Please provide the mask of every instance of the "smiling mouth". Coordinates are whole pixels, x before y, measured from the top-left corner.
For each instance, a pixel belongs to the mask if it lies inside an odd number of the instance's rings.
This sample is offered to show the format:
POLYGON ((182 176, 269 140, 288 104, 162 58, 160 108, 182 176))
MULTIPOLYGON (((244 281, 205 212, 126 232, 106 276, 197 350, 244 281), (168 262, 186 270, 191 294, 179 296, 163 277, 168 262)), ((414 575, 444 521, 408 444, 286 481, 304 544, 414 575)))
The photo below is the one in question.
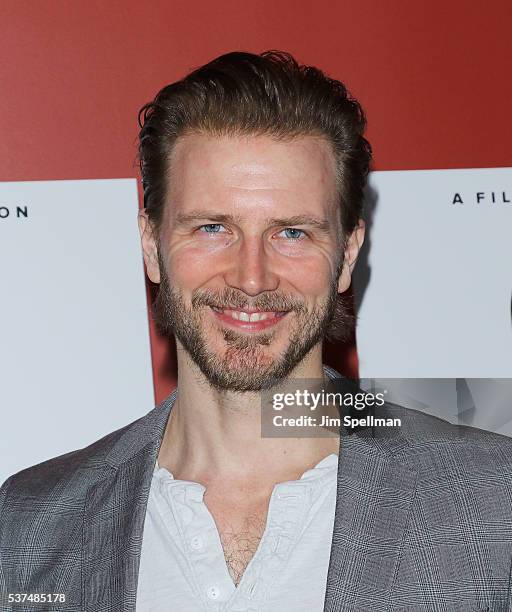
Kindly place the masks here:
POLYGON ((233 326, 250 331, 258 331, 271 326, 279 322, 289 311, 272 311, 233 309, 226 309, 210 306, 217 318, 233 326))
POLYGON ((270 311, 253 311, 249 310, 245 311, 240 309, 224 309, 215 307, 211 307, 215 312, 229 316, 235 320, 246 322, 256 322, 284 316, 288 312, 284 311, 280 312, 270 311))

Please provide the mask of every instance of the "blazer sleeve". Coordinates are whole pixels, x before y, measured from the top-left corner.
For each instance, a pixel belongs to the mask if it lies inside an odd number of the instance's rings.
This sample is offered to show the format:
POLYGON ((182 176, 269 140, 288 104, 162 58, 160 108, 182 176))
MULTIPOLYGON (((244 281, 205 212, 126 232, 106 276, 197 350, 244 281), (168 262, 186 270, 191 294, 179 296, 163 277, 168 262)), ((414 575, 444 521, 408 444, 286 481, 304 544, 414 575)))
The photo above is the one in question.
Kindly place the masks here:
POLYGON ((11 612, 12 608, 7 599, 7 588, 3 566, 3 524, 4 506, 8 490, 12 477, 9 477, 0 488, 0 612, 11 612))

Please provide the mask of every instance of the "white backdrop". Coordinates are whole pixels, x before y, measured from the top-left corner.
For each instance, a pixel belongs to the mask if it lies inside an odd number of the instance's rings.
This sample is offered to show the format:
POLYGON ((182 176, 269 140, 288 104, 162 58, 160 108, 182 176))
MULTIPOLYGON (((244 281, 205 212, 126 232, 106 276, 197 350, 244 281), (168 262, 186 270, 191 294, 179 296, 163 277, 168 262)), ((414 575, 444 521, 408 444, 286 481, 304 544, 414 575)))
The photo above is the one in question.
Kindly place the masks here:
POLYGON ((433 413, 453 421, 458 411, 466 413, 461 422, 512 435, 512 381, 473 380, 512 378, 512 335, 511 312, 512 269, 512 168, 485 169, 393 171, 372 172, 368 194, 369 231, 362 255, 355 269, 354 286, 358 308, 357 340, 360 376, 367 379, 452 378, 445 384, 382 380, 393 393, 394 401, 433 413), (457 408, 455 378, 474 379, 461 386, 470 397, 462 402, 467 408, 457 408))
POLYGON ((0 439, 0 482, 16 471, 49 458, 84 446, 145 414, 154 407, 154 396, 143 264, 136 219, 138 209, 135 179, 104 180, 0 183, 0 243, 1 277, 0 400, 1 416, 0 439), (28 215, 17 214, 18 207, 28 215))
POLYGON ((354 285, 359 305, 357 340, 361 377, 512 377, 512 336, 511 313, 512 269, 512 203, 502 202, 504 191, 507 200, 512 200, 512 168, 482 169, 372 172, 370 198, 377 199, 371 218, 367 246, 355 269, 354 285), (464 203, 452 204, 455 194, 460 194, 464 203), (477 193, 486 194, 478 204, 477 193), (497 201, 492 203, 492 191, 497 201))

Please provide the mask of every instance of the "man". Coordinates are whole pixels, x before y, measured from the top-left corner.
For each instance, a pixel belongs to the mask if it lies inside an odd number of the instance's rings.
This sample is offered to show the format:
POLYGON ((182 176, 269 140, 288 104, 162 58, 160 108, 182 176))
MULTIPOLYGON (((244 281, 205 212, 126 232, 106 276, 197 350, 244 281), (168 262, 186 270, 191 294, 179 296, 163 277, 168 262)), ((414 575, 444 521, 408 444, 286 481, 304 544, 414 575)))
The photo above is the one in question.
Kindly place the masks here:
POLYGON ((299 66, 288 54, 271 52, 258 55, 230 52, 164 89, 143 109, 140 150, 145 206, 138 218, 148 277, 160 286, 153 313, 162 332, 175 334, 178 363, 178 388, 148 415, 89 446, 11 476, 1 489, 0 582, 5 593, 2 610, 10 610, 7 593, 63 593, 67 601, 16 604, 16 610, 266 611, 512 610, 510 586, 512 559, 512 439, 469 428, 460 428, 420 413, 387 406, 386 414, 402 414, 404 425, 397 435, 374 435, 372 430, 338 436, 270 437, 261 436, 261 393, 294 381, 340 379, 337 373, 321 364, 324 337, 341 337, 351 331, 351 317, 343 298, 364 237, 361 209, 370 156, 362 110, 341 84, 312 67, 299 66))

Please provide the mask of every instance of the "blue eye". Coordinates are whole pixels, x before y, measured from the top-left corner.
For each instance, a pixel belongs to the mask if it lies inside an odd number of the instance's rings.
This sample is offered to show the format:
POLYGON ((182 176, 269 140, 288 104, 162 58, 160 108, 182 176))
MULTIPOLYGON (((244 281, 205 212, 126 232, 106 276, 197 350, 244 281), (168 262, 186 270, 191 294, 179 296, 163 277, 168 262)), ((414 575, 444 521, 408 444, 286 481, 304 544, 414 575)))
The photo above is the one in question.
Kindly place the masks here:
POLYGON ((199 228, 203 233, 207 233, 211 234, 215 233, 219 233, 221 228, 223 227, 222 224, 216 223, 214 224, 208 224, 204 225, 199 228))
POLYGON ((281 231, 285 232, 286 238, 288 238, 291 240, 298 240, 302 238, 305 234, 306 233, 302 230, 295 228, 287 228, 281 231))

